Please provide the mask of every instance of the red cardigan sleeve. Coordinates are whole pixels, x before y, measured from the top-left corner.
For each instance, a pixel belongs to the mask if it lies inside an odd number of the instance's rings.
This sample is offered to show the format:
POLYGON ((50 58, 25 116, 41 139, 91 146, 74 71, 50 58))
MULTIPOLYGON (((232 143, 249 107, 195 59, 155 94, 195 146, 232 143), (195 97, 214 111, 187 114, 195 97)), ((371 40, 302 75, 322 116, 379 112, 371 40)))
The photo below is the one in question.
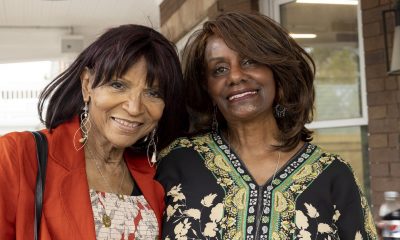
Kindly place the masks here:
POLYGON ((37 169, 36 154, 36 150, 33 136, 28 132, 13 132, 0 137, 0 227, 0 239, 5 240, 19 238, 22 233, 18 229, 24 229, 25 234, 33 233, 33 218, 34 214, 33 195, 37 169), (32 202, 32 206, 26 206, 28 202, 32 202))

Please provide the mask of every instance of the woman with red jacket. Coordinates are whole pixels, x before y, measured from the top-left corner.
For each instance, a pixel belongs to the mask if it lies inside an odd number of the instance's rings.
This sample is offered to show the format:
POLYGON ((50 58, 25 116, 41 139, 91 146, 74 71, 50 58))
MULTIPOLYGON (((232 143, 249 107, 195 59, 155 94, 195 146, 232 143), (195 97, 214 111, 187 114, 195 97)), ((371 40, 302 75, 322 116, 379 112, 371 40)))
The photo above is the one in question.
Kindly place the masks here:
MULTIPOLYGON (((167 39, 153 29, 137 25, 124 25, 107 31, 81 53, 68 69, 55 78, 42 92, 39 103, 39 113, 46 129, 42 130, 48 141, 48 157, 40 235, 40 239, 155 239, 159 238, 164 192, 162 186, 153 180, 155 169, 153 168, 156 151, 183 132, 187 126, 186 113, 179 103, 183 102, 182 95, 182 78, 180 64, 174 47, 167 39)), ((14 132, 0 138, 0 239, 33 239, 34 229, 34 197, 37 169, 35 142, 31 133, 27 132, 18 133, 14 132)))

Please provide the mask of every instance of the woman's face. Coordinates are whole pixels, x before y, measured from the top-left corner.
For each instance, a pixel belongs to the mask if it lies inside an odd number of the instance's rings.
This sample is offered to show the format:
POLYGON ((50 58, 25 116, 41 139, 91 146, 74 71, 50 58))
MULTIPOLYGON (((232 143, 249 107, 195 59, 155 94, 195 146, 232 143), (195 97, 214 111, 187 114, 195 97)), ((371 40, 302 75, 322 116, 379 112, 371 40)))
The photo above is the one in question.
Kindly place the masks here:
POLYGON ((93 77, 88 70, 83 73, 81 77, 82 78, 83 96, 85 101, 89 101, 89 114, 92 125, 91 129, 89 133, 89 138, 98 141, 102 140, 110 143, 116 147, 123 148, 131 145, 141 138, 147 135, 151 130, 155 128, 162 115, 164 107, 164 102, 159 94, 159 90, 155 80, 155 86, 146 86, 146 79, 147 69, 145 60, 143 57, 135 64, 120 78, 116 77, 104 85, 91 89, 93 77))
POLYGON ((265 65, 239 55, 238 53, 227 46, 223 39, 214 35, 208 39, 205 51, 205 56, 207 80, 207 87, 210 96, 228 122, 242 122, 259 118, 265 121, 265 117, 273 117, 273 104, 276 89, 272 71, 265 65))

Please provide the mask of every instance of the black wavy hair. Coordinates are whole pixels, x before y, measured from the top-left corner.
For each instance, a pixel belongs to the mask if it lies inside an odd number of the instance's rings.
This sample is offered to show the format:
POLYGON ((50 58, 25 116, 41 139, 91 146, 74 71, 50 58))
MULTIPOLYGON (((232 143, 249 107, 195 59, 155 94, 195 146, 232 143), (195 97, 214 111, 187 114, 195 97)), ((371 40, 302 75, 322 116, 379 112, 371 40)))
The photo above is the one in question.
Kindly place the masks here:
POLYGON ((188 126, 188 117, 186 109, 182 104, 185 100, 183 92, 183 78, 179 60, 175 46, 161 34, 153 29, 145 26, 129 24, 109 29, 83 51, 69 67, 52 81, 42 92, 39 99, 38 110, 40 119, 50 131, 65 122, 70 120, 75 116, 81 113, 84 103, 82 95, 81 81, 80 77, 85 68, 91 69, 94 73, 94 81, 92 87, 96 88, 112 80, 113 76, 121 77, 128 69, 143 57, 147 64, 147 83, 150 87, 157 79, 165 105, 163 115, 158 124, 157 133, 159 149, 164 147, 175 138, 185 133, 188 126))

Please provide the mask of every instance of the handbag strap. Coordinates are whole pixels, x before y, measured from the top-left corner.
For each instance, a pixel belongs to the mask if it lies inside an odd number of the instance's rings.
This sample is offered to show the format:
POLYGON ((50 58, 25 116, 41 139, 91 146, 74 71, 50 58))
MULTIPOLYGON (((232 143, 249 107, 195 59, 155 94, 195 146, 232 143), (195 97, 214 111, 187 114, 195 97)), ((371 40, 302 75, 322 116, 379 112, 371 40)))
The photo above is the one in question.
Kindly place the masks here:
POLYGON ((48 146, 46 137, 43 133, 38 131, 31 132, 35 138, 37 153, 38 169, 36 181, 35 196, 35 208, 34 231, 34 240, 39 240, 40 221, 41 223, 42 209, 43 199, 45 184, 46 173, 47 159, 48 146))

